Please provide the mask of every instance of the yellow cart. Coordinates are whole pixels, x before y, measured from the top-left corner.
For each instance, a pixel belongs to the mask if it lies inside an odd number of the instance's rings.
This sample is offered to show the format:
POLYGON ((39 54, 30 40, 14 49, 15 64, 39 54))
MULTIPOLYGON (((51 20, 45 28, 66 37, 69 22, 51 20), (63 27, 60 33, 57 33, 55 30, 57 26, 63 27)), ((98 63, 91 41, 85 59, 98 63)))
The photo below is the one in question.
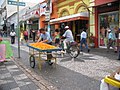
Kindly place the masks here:
POLYGON ((119 90, 120 90, 120 81, 115 79, 112 77, 108 77, 110 76, 104 78, 104 80, 105 82, 112 86, 119 88, 119 90))
MULTIPOLYGON (((62 49, 61 48, 57 48, 57 47, 54 49, 41 50, 41 49, 28 45, 27 45, 29 48, 29 57, 30 65, 33 69, 35 66, 35 59, 38 60, 39 64, 39 68, 41 71, 41 66, 43 61, 47 61, 50 59, 47 58, 46 60, 42 60, 41 54, 42 55, 47 55, 52 53, 53 52, 61 51, 62 49), (48 53, 49 52, 51 53, 48 53)), ((54 60, 55 66, 57 61, 56 57, 52 57, 51 60, 54 60)))

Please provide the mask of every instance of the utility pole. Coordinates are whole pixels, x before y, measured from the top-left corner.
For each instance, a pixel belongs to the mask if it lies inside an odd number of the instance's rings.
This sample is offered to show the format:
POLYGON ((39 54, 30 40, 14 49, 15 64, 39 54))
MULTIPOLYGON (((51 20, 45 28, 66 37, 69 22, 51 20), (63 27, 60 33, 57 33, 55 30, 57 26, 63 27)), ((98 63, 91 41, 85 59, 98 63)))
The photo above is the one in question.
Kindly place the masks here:
POLYGON ((19 21, 19 0, 17 0, 17 20, 18 26, 17 24, 18 32, 18 58, 20 58, 20 34, 19 21))

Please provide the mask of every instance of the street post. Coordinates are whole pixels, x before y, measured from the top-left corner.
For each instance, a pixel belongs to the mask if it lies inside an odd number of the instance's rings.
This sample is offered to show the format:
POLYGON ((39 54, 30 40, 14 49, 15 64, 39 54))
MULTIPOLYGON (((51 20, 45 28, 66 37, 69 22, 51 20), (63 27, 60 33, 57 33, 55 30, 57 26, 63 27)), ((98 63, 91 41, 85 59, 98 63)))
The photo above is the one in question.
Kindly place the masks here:
POLYGON ((17 0, 17 20, 18 26, 17 24, 18 32, 18 58, 20 58, 20 34, 19 21, 19 0, 17 0))
POLYGON ((50 8, 51 0, 48 0, 47 3, 47 5, 45 15, 46 17, 45 18, 48 23, 48 27, 47 27, 49 34, 50 32, 50 21, 49 23, 50 19, 50 12, 51 14, 50 10, 51 6, 50 8))

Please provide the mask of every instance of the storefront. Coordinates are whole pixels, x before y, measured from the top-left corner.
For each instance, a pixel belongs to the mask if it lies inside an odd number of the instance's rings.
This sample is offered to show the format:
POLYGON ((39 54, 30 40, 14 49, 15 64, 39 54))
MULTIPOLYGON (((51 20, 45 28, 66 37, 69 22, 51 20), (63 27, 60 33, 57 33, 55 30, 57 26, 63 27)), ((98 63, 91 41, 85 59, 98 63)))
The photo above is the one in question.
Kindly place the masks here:
POLYGON ((57 4, 58 10, 57 9, 58 18, 55 18, 54 20, 54 18, 50 20, 50 24, 52 25, 56 25, 60 26, 57 28, 60 28, 61 35, 63 34, 65 30, 64 29, 65 26, 68 25, 72 31, 72 32, 74 36, 75 40, 79 42, 80 40, 80 33, 81 33, 83 28, 86 28, 87 30, 88 26, 89 19, 88 10, 86 8, 85 4, 87 5, 89 5, 89 2, 86 0, 83 1, 86 3, 84 4, 78 0, 74 0, 64 1, 64 2, 63 4, 63 0, 57 0, 57 4))
POLYGON ((104 0, 100 5, 100 2, 97 2, 101 0, 96 0, 95 13, 95 30, 97 39, 96 42, 96 46, 99 47, 107 47, 108 35, 108 29, 111 29, 113 34, 114 34, 114 37, 117 38, 117 35, 116 34, 118 30, 119 26, 119 1, 113 0, 108 0, 108 2, 107 2, 104 0))
POLYGON ((83 28, 87 28, 85 29, 89 28, 87 27, 88 21, 88 13, 87 12, 83 12, 81 13, 75 14, 62 17, 55 19, 50 20, 51 25, 57 24, 61 27, 59 27, 61 30, 61 36, 64 32, 64 28, 66 25, 69 26, 72 31, 75 38, 75 40, 79 42, 80 41, 79 36, 80 38, 80 33, 81 33, 83 28))

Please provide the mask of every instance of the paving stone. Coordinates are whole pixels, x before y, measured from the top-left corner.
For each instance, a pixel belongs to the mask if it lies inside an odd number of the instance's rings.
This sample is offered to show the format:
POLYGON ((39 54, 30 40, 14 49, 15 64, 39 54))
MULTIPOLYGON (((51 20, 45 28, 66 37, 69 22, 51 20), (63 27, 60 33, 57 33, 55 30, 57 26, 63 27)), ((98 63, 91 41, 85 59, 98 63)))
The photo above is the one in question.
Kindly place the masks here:
POLYGON ((0 84, 1 89, 0 90, 10 90, 10 88, 9 84, 2 84, 1 86, 0 84))
POLYGON ((33 83, 30 84, 26 86, 28 86, 30 90, 37 90, 39 88, 33 83))
POLYGON ((6 69, 1 69, 0 71, 0 75, 8 73, 8 70, 6 69))
POLYGON ((28 86, 26 84, 25 86, 21 86, 20 89, 21 90, 30 90, 28 86))
POLYGON ((16 76, 24 73, 20 70, 18 70, 20 71, 10 72, 12 76, 16 76))
POLYGON ((14 88, 10 90, 20 90, 20 88, 18 87, 14 88))
POLYGON ((18 87, 17 83, 14 81, 15 82, 8 83, 10 87, 10 89, 12 89, 18 87))
POLYGON ((2 74, 0 74, 0 79, 5 79, 3 78, 11 77, 11 75, 8 71, 8 73, 2 74))
POLYGON ((13 77, 16 81, 21 80, 28 78, 25 74, 22 73, 22 74, 14 76, 13 77))

